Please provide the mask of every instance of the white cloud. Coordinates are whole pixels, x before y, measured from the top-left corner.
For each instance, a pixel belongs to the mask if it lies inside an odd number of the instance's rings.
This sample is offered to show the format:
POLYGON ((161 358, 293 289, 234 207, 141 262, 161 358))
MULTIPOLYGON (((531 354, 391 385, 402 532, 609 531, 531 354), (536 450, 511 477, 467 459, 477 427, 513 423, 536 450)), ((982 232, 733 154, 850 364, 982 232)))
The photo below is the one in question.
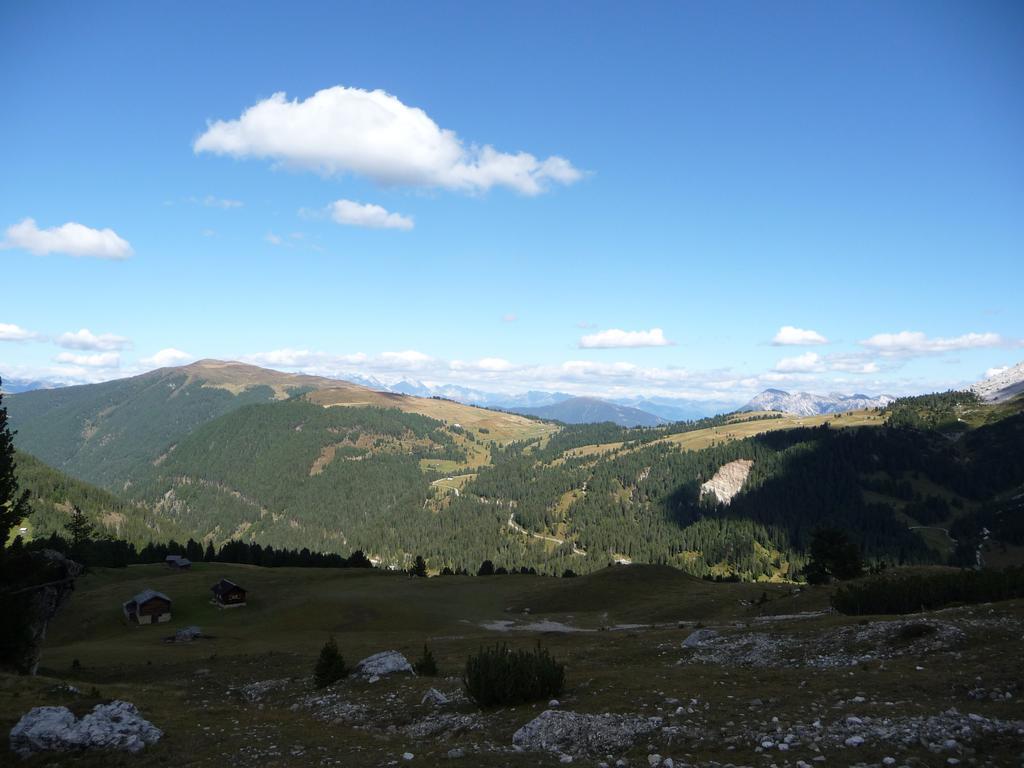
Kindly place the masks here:
POLYGON ((896 333, 880 333, 858 343, 883 356, 892 357, 912 357, 971 349, 1003 346, 1008 343, 997 333, 969 333, 956 337, 946 338, 928 337, 922 332, 903 331, 896 333))
POLYGON ((201 199, 192 198, 193 202, 196 202, 206 207, 220 208, 226 210, 243 207, 244 203, 241 201, 230 199, 218 198, 212 195, 208 195, 201 199))
POLYGON ((673 343, 666 339, 661 328, 654 328, 646 331, 626 331, 618 329, 611 329, 584 336, 579 341, 579 348, 626 348, 667 346, 673 343))
POLYGON ((116 352, 108 352, 92 354, 74 354, 65 352, 57 355, 54 360, 59 363, 81 366, 89 368, 115 368, 120 366, 120 355, 116 352))
POLYGON ((283 244, 283 238, 273 233, 268 232, 264 237, 265 241, 273 245, 278 246, 283 244))
POLYGON ((379 362, 386 366, 397 368, 405 367, 410 369, 421 368, 430 363, 433 362, 433 358, 421 352, 413 350, 406 350, 399 352, 387 352, 381 353, 378 357, 379 362))
POLYGON ((111 334, 103 334, 97 335, 84 328, 74 333, 68 332, 60 335, 55 341, 57 345, 66 348, 84 350, 120 350, 131 346, 131 342, 128 338, 111 334))
POLYGON ((1009 366, 1002 366, 1000 367, 996 367, 988 368, 985 372, 983 378, 988 379, 999 375, 1009 370, 1009 366))
POLYGON ((515 322, 520 318, 514 313, 506 313, 501 318, 503 322, 510 323, 515 322))
POLYGON ((506 372, 516 368, 515 364, 505 359, 493 357, 482 358, 474 362, 465 362, 456 360, 451 362, 450 366, 452 370, 461 371, 500 372, 506 372))
POLYGON ((775 366, 774 371, 782 373, 801 373, 818 372, 824 369, 822 362, 821 356, 813 352, 809 352, 795 357, 782 358, 775 366))
POLYGON ((289 368, 316 368, 320 371, 332 365, 361 364, 369 360, 368 356, 362 353, 357 353, 346 355, 333 355, 322 352, 284 348, 242 357, 243 361, 259 365, 288 367, 289 368))
POLYGON ((350 173, 368 178, 379 184, 442 188, 472 193, 502 186, 530 196, 543 192, 551 183, 572 184, 584 175, 563 158, 554 156, 542 160, 529 153, 504 154, 489 146, 466 145, 452 130, 443 129, 421 109, 408 106, 389 93, 337 86, 318 91, 306 100, 288 100, 285 93, 277 93, 246 109, 238 119, 212 122, 194 144, 194 151, 241 157, 269 158, 291 167, 316 171, 328 175, 350 173))
POLYGON ((17 342, 38 339, 38 334, 20 327, 14 324, 0 323, 0 341, 13 341, 17 342))
POLYGON ((782 326, 773 339, 772 344, 777 346, 792 345, 810 345, 825 344, 829 342, 824 336, 817 332, 812 330, 802 329, 791 326, 782 326))
POLYGON ((175 348, 166 348, 161 350, 149 357, 141 358, 139 362, 148 366, 163 367, 179 365, 195 360, 194 356, 175 348))
POLYGON ((349 200, 344 199, 333 202, 329 207, 332 219, 339 224, 369 228, 411 230, 414 226, 413 218, 388 211, 380 205, 359 203, 349 200))
POLYGON ((129 243, 109 228, 98 230, 73 222, 43 230, 38 228, 34 219, 28 218, 7 228, 4 241, 0 244, 0 248, 14 248, 26 250, 37 255, 59 253, 79 257, 91 257, 116 260, 125 259, 133 255, 133 250, 129 243))

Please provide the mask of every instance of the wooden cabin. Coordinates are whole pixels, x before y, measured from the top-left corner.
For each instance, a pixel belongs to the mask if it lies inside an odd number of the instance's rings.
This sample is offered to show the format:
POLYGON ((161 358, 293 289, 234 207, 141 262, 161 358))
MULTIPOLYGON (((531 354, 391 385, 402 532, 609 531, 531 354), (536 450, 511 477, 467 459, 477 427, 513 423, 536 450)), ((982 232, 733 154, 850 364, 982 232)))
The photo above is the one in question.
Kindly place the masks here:
POLYGON ((171 599, 164 594, 148 588, 123 604, 123 612, 130 621, 139 624, 165 623, 171 620, 171 599))
POLYGON ((169 555, 165 558, 165 562, 171 569, 178 570, 185 570, 190 569, 192 563, 189 559, 178 555, 169 555))
POLYGON ((229 580, 223 578, 210 588, 213 595, 212 602, 219 607, 225 608, 238 607, 242 607, 246 605, 246 590, 240 586, 229 580))

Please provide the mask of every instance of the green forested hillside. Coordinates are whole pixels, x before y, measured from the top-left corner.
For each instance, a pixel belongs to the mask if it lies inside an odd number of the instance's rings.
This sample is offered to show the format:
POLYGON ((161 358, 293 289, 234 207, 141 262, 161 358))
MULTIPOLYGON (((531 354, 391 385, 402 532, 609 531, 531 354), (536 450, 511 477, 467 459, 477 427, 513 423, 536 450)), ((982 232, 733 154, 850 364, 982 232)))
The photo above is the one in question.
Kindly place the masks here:
POLYGON ((23 428, 18 447, 40 446, 42 458, 81 478, 94 478, 116 497, 65 479, 26 456, 22 472, 40 489, 35 525, 42 531, 56 529, 67 499, 79 505, 104 528, 142 545, 151 539, 254 540, 264 544, 347 553, 357 548, 398 567, 423 554, 431 568, 476 568, 486 559, 505 567, 531 566, 546 572, 593 572, 615 559, 675 565, 697 575, 786 579, 802 568, 810 536, 820 526, 849 530, 871 562, 942 562, 974 558, 980 536, 1020 538, 1016 497, 1024 483, 1024 420, 1020 401, 989 407, 960 392, 899 400, 886 412, 806 418, 733 416, 632 430, 609 424, 551 427, 495 413, 492 426, 505 432, 498 443, 487 412, 444 401, 368 396, 368 390, 318 390, 318 397, 288 397, 296 384, 242 365, 245 379, 191 380, 181 370, 63 394, 45 410, 28 400, 14 400, 11 410, 23 428), (752 462, 747 477, 729 505, 712 501, 699 490, 722 466, 740 459, 752 462))
POLYGON ((245 404, 272 401, 276 395, 269 386, 255 386, 236 394, 226 389, 206 386, 179 369, 162 369, 145 375, 97 384, 36 391, 7 396, 6 401, 13 426, 20 431, 17 440, 19 448, 76 477, 109 487, 130 482, 143 467, 157 459, 169 445, 198 426, 245 404))
POLYGON ((171 518, 154 516, 145 504, 127 501, 114 494, 68 475, 51 467, 27 453, 20 451, 16 454, 17 474, 21 488, 30 490, 31 518, 21 524, 28 529, 23 535, 25 539, 45 537, 55 532, 66 535, 64 528, 73 506, 80 507, 97 526, 98 533, 137 542, 174 539, 185 540, 188 533, 171 518))

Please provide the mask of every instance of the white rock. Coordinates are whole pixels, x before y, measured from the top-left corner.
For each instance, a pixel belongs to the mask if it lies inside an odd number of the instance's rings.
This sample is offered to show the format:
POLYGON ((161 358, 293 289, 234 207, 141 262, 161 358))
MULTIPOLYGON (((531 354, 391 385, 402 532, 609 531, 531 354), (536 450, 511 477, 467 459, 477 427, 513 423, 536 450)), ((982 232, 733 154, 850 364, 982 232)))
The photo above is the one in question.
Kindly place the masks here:
POLYGON ((662 763, 662 758, 660 754, 649 754, 647 760, 648 758, 648 763, 652 768, 656 768, 658 766, 662 763))
POLYGON ((717 637, 719 633, 717 631, 709 629, 697 629, 691 633, 682 641, 682 648, 694 648, 699 647, 708 641, 717 637))
POLYGON ((552 708, 559 707, 560 703, 557 699, 553 699, 548 702, 548 706, 552 708))
POLYGON ((849 737, 845 740, 844 744, 849 747, 856 747, 861 746, 864 742, 864 738, 858 735, 854 735, 849 737))
POLYGON ((410 761, 414 758, 414 754, 410 752, 405 752, 402 756, 403 760, 410 761))
POLYGON ((415 674, 412 666, 402 654, 396 651, 384 651, 370 656, 361 660, 355 667, 352 676, 366 679, 377 678, 392 674, 399 673, 415 674))
POLYGON ((140 716, 134 705, 123 701, 114 701, 109 704, 99 705, 79 721, 66 707, 37 707, 23 716, 10 732, 10 743, 12 750, 24 757, 40 751, 59 751, 94 748, 113 749, 138 752, 148 745, 156 743, 163 735, 162 731, 140 716))
POLYGON ((441 706, 449 703, 449 698, 443 693, 437 689, 432 687, 426 693, 421 700, 421 704, 430 704, 434 706, 441 706))

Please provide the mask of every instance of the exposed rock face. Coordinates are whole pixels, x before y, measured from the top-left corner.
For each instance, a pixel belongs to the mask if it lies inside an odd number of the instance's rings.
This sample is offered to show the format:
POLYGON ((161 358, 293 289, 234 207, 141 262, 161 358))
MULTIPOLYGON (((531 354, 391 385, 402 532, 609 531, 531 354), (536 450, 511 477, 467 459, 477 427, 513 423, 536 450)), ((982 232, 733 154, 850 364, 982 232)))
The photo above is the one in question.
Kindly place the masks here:
POLYGON ((91 713, 78 720, 71 711, 64 707, 36 707, 23 716, 11 731, 9 740, 12 750, 22 757, 45 751, 67 751, 79 749, 111 749, 138 752, 148 745, 156 743, 163 735, 162 731, 143 718, 133 704, 122 701, 114 701, 109 704, 97 705, 91 713))
POLYGON ((712 479, 702 484, 700 493, 701 497, 708 495, 714 495, 717 501, 724 504, 729 504, 731 500, 741 489, 748 476, 753 464, 753 460, 739 459, 723 465, 715 474, 712 479))
POLYGON ((876 397, 862 394, 847 395, 836 393, 825 395, 804 392, 792 393, 776 389, 768 389, 759 394, 738 411, 777 411, 802 416, 810 416, 884 407, 895 400, 893 396, 883 394, 876 397))
POLYGON ((10 590, 0 595, 0 612, 6 621, 25 622, 28 632, 24 642, 19 645, 11 658, 0 658, 0 666, 7 667, 21 674, 35 675, 38 668, 48 623, 63 605, 69 600, 74 588, 74 580, 82 571, 82 566, 54 550, 43 550, 39 552, 26 553, 7 565, 15 568, 15 577, 6 586, 10 590))
POLYGON ((648 734, 661 727, 663 719, 656 717, 649 718, 638 716, 603 714, 599 715, 583 714, 567 711, 546 710, 536 718, 518 729, 513 736, 513 746, 523 750, 551 752, 568 755, 591 754, 603 754, 628 749, 638 737, 648 734))
POLYGON ((403 655, 396 651, 384 651, 361 660, 356 666, 352 676, 367 679, 398 673, 415 674, 413 667, 403 655))
POLYGON ((971 387, 971 391, 978 395, 982 399, 989 402, 1000 402, 1008 400, 1024 391, 1024 361, 1013 366, 1000 370, 993 370, 991 376, 971 387))

